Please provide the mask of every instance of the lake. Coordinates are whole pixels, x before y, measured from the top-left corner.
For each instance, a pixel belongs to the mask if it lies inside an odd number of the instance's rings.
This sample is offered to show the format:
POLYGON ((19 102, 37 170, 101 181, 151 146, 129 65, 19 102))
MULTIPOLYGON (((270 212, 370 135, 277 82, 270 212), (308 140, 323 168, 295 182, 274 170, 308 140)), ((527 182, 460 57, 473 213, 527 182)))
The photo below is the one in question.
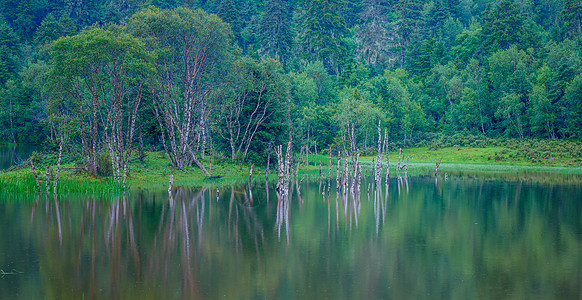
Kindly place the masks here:
POLYGON ((0 145, 0 170, 4 170, 25 160, 29 158, 33 151, 37 151, 41 150, 41 146, 32 145, 16 144, 18 145, 10 146, 0 145))
POLYGON ((5 274, 0 278, 0 295, 5 299, 471 299, 580 299, 582 292, 582 182, 574 175, 546 174, 554 180, 543 183, 505 174, 502 181, 492 176, 459 173, 435 181, 433 175, 391 179, 388 185, 363 182, 360 193, 337 194, 332 180, 331 194, 327 195, 327 181, 304 181, 299 188, 293 183, 289 200, 278 199, 272 184, 256 182, 229 187, 197 189, 174 189, 172 193, 135 192, 115 199, 99 199, 91 197, 15 199, 10 197, 0 200, 0 267, 5 274))

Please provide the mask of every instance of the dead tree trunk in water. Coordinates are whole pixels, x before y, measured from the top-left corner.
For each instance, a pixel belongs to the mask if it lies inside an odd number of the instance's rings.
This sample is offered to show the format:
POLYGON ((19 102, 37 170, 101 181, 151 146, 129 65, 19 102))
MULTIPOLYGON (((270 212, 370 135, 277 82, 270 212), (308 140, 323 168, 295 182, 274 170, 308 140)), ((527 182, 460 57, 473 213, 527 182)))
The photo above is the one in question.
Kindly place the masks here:
POLYGON ((338 156, 336 172, 336 191, 338 191, 340 186, 340 178, 339 171, 341 160, 341 152, 342 151, 338 152, 338 156))
POLYGON ((332 158, 331 147, 330 145, 329 151, 329 155, 328 170, 328 198, 329 196, 331 181, 331 162, 332 158))
POLYGON ((276 189, 277 193, 281 196, 285 196, 289 195, 290 170, 291 166, 292 156, 292 136, 291 111, 291 102, 289 99, 288 104, 288 116, 289 135, 289 139, 285 156, 283 158, 282 145, 279 145, 275 150, 277 156, 278 162, 278 181, 276 189))
POLYGON ((265 177, 267 181, 268 179, 270 164, 270 156, 272 145, 272 141, 270 141, 268 145, 267 154, 267 163, 265 177))
POLYGON ((438 174, 438 169, 442 161, 442 157, 441 155, 440 161, 437 163, 436 162, 435 177, 436 178, 438 174))
POLYGON ((382 173, 382 141, 381 126, 380 128, 381 123, 379 120, 378 125, 378 153, 376 169, 375 177, 375 181, 377 185, 378 185, 381 179, 382 173))
POLYGON ((64 138, 63 137, 63 133, 61 133, 59 148, 59 150, 57 162, 57 169, 54 181, 54 193, 56 196, 57 192, 57 188, 59 177, 61 166, 62 155, 64 138))
POLYGON ((387 129, 385 129, 384 134, 384 150, 386 162, 386 175, 385 182, 388 183, 389 177, 389 161, 388 140, 387 129))
POLYGON ((46 168, 46 194, 48 198, 49 190, 49 186, 50 172, 50 168, 48 165, 46 168))
POLYGON ((401 153, 402 151, 400 147, 399 151, 399 155, 397 169, 399 172, 402 168, 401 163, 401 153))
POLYGON ((297 163, 296 168, 295 176, 298 177, 299 175, 298 176, 299 167, 301 163, 302 159, 302 155, 306 148, 307 148, 306 145, 302 145, 304 146, 301 146, 300 151, 299 159, 297 163))
POLYGON ((41 190, 41 189, 38 177, 36 173, 35 168, 32 157, 30 160, 31 162, 31 166, 32 172, 34 176, 36 183, 38 191, 39 193, 41 190))

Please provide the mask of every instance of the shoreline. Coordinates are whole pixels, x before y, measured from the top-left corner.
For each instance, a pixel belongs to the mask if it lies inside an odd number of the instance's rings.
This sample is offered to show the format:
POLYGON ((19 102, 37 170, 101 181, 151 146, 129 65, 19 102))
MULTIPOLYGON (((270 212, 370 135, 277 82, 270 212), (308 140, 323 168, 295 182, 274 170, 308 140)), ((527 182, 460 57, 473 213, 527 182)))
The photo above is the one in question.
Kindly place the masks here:
MULTIPOLYGON (((124 190, 120 183, 113 182, 110 177, 95 177, 78 170, 66 169, 73 167, 74 163, 63 164, 58 183, 58 193, 65 194, 113 195, 127 192, 156 191, 168 188, 171 174, 174 178, 172 186, 192 188, 209 186, 215 187, 248 182, 250 165, 233 163, 225 161, 213 162, 211 174, 223 176, 218 179, 210 180, 204 177, 200 169, 191 166, 178 171, 170 166, 163 152, 149 152, 143 162, 136 160, 130 164, 131 169, 128 179, 128 187, 124 190)), ((442 158, 442 163, 439 168, 439 177, 447 173, 496 173, 513 174, 522 172, 535 173, 547 173, 582 176, 582 165, 568 166, 569 157, 550 161, 556 165, 529 162, 524 160, 487 160, 488 155, 504 150, 496 147, 482 148, 463 147, 459 148, 444 148, 436 150, 430 150, 425 147, 403 149, 402 163, 406 165, 406 158, 410 157, 408 176, 434 175, 436 162, 442 158)), ((30 166, 12 171, 1 171, 0 176, 0 195, 16 193, 37 193, 38 189, 30 166)), ((321 178, 327 179, 328 174, 329 154, 309 155, 309 165, 304 164, 300 167, 299 178, 319 179, 319 164, 321 161, 322 171, 321 178)), ((404 176, 404 170, 397 171, 398 154, 393 152, 389 154, 390 176, 404 176)), ((265 181, 265 166, 259 166, 253 169, 252 181, 265 181)), ((366 156, 360 158, 365 171, 370 172, 372 168, 372 163, 376 156, 366 156)), ((43 168, 38 167, 37 172, 41 189, 41 193, 45 193, 46 179, 43 168)), ((337 155, 331 158, 332 171, 332 179, 336 178, 337 155)), ((273 167, 269 172, 269 182, 277 182, 277 172, 273 167)), ((49 177, 49 191, 51 191, 56 166, 51 166, 52 171, 49 177)), ((271 166, 276 166, 276 161, 271 161, 271 166)))

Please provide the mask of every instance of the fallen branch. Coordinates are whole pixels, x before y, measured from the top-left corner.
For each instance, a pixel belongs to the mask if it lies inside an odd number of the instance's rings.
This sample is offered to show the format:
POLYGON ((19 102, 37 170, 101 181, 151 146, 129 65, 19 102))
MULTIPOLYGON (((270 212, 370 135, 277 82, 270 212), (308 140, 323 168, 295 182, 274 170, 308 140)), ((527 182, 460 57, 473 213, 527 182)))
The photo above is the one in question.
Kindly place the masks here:
POLYGON ((132 162, 137 160, 144 161, 142 160, 148 156, 149 155, 145 154, 143 154, 140 156, 129 160, 128 162, 132 162))
POLYGON ((7 272, 3 270, 0 270, 0 274, 3 279, 6 275, 14 275, 23 274, 23 272, 15 271, 17 270, 13 269, 9 272, 7 272))

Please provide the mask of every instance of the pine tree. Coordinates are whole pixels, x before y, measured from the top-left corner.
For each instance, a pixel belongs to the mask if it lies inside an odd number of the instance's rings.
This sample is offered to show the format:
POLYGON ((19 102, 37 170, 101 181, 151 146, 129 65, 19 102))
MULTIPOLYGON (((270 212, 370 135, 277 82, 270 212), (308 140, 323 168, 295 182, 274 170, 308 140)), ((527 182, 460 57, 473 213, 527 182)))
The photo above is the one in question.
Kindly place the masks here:
POLYGON ((421 0, 400 0, 396 7, 397 7, 397 17, 392 25, 395 30, 397 43, 400 56, 399 60, 400 68, 404 68, 405 62, 405 57, 409 51, 413 49, 415 43, 420 40, 421 33, 423 22, 424 22, 422 13, 423 9, 423 4, 421 0))
POLYGON ((244 1, 225 0, 221 0, 218 9, 217 15, 225 22, 230 24, 236 40, 241 47, 243 46, 241 32, 243 28, 242 24, 241 15, 241 11, 243 11, 244 1))
POLYGON ((17 53, 18 55, 18 38, 10 26, 4 20, 0 19, 0 87, 4 86, 7 80, 11 79, 16 75, 18 62, 17 53))
POLYGON ((394 32, 387 18, 389 4, 389 0, 365 0, 363 4, 363 10, 360 14, 362 23, 358 28, 356 32, 357 46, 357 53, 363 62, 367 65, 383 69, 389 66, 391 61, 394 61, 397 57, 397 53, 394 52, 394 32))
POLYGON ((290 59, 291 51, 293 44, 293 36, 291 28, 290 15, 286 3, 280 0, 271 0, 266 3, 264 12, 261 18, 261 22, 259 30, 261 44, 259 52, 264 55, 275 58, 283 63, 283 65, 286 65, 290 59))
POLYGON ((23 0, 18 3, 18 8, 17 17, 14 23, 14 27, 17 34, 24 39, 31 39, 35 30, 37 26, 36 20, 35 13, 32 1, 28 0, 23 0))
POLYGON ((425 17, 426 24, 425 25, 427 28, 431 37, 438 37, 442 34, 442 30, 445 22, 449 16, 449 12, 440 0, 436 0, 428 10, 427 14, 425 17))
POLYGON ((54 15, 55 14, 50 13, 44 18, 39 27, 36 31, 35 35, 35 39, 38 44, 43 44, 57 39, 61 35, 58 22, 54 15))
POLYGON ((318 60, 323 61, 326 68, 334 74, 339 75, 341 71, 340 61, 347 50, 347 46, 343 38, 347 35, 347 30, 344 19, 341 14, 343 10, 343 1, 339 0, 316 0, 310 1, 306 0, 297 8, 298 30, 298 50, 301 58, 306 62, 312 62, 318 60))
POLYGON ((582 0, 565 0, 564 7, 562 13, 562 18, 563 16, 565 30, 568 35, 574 35, 582 33, 582 0))
POLYGON ((483 22, 484 48, 492 52, 498 49, 507 49, 514 44, 519 44, 524 32, 524 22, 516 5, 510 0, 503 0, 496 6, 489 5, 483 15, 483 22))

